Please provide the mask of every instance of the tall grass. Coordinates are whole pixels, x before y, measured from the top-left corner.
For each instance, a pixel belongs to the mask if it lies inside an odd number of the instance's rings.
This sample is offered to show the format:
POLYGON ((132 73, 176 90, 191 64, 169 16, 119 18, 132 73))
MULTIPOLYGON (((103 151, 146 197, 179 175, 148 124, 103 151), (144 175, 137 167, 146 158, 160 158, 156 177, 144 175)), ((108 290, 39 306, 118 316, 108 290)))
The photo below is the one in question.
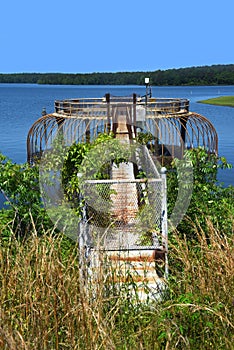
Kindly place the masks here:
POLYGON ((169 349, 233 349, 234 335, 234 237, 226 237, 209 223, 209 235, 205 234, 198 226, 193 243, 174 233, 170 239, 170 278, 168 284, 168 292, 163 301, 144 304, 135 303, 130 295, 123 290, 113 292, 113 288, 108 292, 105 274, 101 270, 96 285, 87 287, 80 273, 78 251, 77 246, 65 238, 48 232, 39 238, 35 231, 30 239, 21 241, 11 234, 8 239, 2 239, 0 249, 0 349, 26 350, 77 349, 169 349))

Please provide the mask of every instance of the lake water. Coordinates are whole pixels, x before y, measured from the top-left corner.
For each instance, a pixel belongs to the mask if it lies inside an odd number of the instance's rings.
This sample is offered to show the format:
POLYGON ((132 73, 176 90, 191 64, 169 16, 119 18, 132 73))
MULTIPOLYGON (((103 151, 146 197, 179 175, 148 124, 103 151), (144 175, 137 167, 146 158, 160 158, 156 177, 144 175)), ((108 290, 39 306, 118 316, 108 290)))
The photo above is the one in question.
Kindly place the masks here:
MULTIPOLYGON (((48 114, 54 111, 54 100, 61 99, 84 97, 101 97, 108 93, 118 96, 132 95, 134 92, 140 95, 145 95, 145 86, 57 86, 43 85, 21 84, 0 84, 0 152, 7 156, 15 162, 22 163, 26 161, 26 140, 29 129, 33 123, 41 116, 42 109, 45 107, 48 114)), ((219 141, 219 155, 227 158, 228 162, 234 166, 234 108, 201 104, 196 101, 226 95, 234 95, 234 86, 205 86, 175 87, 152 87, 153 96, 160 97, 188 98, 190 101, 190 110, 202 114, 212 122, 218 133, 219 141)), ((219 180, 223 182, 226 186, 230 184, 234 185, 234 169, 229 170, 225 170, 219 173, 219 180)), ((0 197, 0 207, 2 200, 0 197)))

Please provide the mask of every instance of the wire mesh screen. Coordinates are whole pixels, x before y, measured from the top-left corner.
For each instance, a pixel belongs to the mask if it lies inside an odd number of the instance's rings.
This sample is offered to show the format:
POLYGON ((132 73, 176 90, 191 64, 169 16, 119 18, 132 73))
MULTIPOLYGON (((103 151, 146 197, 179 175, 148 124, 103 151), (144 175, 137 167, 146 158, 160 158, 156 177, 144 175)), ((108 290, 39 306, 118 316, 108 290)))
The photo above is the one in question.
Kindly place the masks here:
POLYGON ((162 183, 161 179, 138 179, 128 180, 91 180, 85 181, 82 192, 84 206, 83 209, 83 218, 80 230, 85 245, 98 249, 114 250, 129 249, 150 248, 154 249, 160 246, 162 206, 162 183))
POLYGON ((153 155, 151 154, 146 146, 147 145, 141 145, 141 147, 137 149, 136 154, 136 161, 138 168, 142 170, 147 178, 154 178, 159 179, 160 177, 160 175, 154 160, 152 158, 153 155))

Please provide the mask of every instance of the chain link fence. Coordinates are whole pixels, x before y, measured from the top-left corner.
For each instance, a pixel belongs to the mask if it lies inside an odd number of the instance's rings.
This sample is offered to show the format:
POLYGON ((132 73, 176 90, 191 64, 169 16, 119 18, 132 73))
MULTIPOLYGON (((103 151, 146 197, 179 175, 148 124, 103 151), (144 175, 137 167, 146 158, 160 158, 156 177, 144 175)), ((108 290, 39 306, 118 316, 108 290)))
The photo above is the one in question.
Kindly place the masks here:
POLYGON ((162 230, 163 200, 164 191, 162 178, 157 179, 111 180, 86 180, 81 192, 83 204, 82 220, 80 224, 80 236, 82 241, 82 245, 97 249, 112 250, 139 249, 144 248, 156 249, 163 245, 162 230))

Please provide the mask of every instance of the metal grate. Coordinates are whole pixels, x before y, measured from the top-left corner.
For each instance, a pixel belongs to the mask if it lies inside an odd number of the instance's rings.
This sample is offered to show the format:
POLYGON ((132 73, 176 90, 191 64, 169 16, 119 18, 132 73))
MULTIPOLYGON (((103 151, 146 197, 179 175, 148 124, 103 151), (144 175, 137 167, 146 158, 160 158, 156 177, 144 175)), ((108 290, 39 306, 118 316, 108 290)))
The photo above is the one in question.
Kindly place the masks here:
POLYGON ((162 224, 163 206, 163 182, 161 178, 160 179, 108 180, 86 180, 81 192, 83 201, 83 216, 80 225, 80 236, 84 245, 97 249, 114 250, 136 249, 145 248, 156 249, 163 244, 161 222, 162 224))

